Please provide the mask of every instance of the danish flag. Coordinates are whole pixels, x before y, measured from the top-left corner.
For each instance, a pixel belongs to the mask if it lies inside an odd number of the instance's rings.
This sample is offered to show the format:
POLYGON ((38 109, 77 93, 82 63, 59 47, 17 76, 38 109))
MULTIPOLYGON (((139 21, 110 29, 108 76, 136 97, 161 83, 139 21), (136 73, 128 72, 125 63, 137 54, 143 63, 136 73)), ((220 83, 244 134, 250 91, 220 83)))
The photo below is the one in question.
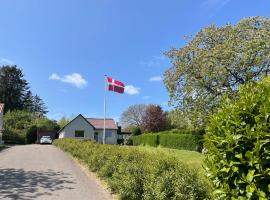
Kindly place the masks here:
POLYGON ((125 85, 121 82, 117 80, 112 79, 114 78, 108 77, 107 76, 108 85, 108 89, 109 91, 113 91, 119 93, 124 93, 124 91, 125 85))

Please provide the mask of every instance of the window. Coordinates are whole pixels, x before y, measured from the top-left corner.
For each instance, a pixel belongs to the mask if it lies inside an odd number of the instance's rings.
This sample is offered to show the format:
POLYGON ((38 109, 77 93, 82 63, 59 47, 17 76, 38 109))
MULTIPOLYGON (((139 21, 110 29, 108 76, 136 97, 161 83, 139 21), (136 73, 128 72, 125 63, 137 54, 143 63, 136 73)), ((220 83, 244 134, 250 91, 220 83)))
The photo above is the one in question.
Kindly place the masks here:
POLYGON ((112 137, 112 132, 106 132, 105 137, 107 138, 112 137))
POLYGON ((97 143, 98 141, 98 132, 95 132, 94 134, 94 138, 97 143))
POLYGON ((82 130, 76 130, 75 133, 75 137, 84 137, 84 131, 82 130))

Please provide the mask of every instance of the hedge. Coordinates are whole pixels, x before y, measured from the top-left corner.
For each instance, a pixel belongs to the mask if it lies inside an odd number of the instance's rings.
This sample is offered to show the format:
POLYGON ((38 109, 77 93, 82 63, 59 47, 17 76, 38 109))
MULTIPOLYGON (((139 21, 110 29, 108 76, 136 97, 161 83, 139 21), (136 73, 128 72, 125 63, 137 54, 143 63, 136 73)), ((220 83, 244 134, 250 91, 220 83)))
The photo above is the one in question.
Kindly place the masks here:
POLYGON ((54 145, 69 153, 74 157, 86 164, 91 171, 95 172, 108 183, 113 193, 117 193, 122 200, 138 200, 142 199, 149 200, 153 199, 158 200, 176 199, 180 200, 195 199, 210 199, 210 193, 208 184, 198 173, 195 169, 192 169, 182 163, 177 159, 171 156, 163 154, 138 151, 135 147, 129 147, 110 145, 103 145, 90 141, 71 139, 60 139, 54 141, 54 145))
POLYGON ((147 145, 151 146, 156 147, 159 145, 158 138, 158 134, 152 134, 148 133, 150 134, 144 134, 137 136, 133 136, 132 138, 133 144, 134 146, 143 145, 147 145))
POLYGON ((239 96, 236 100, 232 100, 225 96, 221 104, 219 111, 212 116, 209 123, 205 140, 205 145, 208 150, 205 162, 206 166, 207 175, 212 182, 215 189, 216 198, 221 199, 225 197, 228 199, 249 199, 270 200, 270 97, 270 76, 257 83, 253 82, 240 87, 239 96))
POLYGON ((178 149, 190 150, 195 151, 201 151, 202 142, 202 137, 197 135, 185 134, 160 134, 158 137, 159 141, 159 145, 163 147, 178 149))
POLYGON ((133 143, 134 146, 145 145, 143 146, 147 145, 155 147, 159 146, 176 149, 180 149, 196 151, 200 151, 202 150, 203 142, 203 136, 202 136, 196 132, 192 132, 195 134, 181 134, 178 132, 177 134, 172 131, 164 131, 166 132, 155 133, 157 134, 151 133, 149 133, 143 134, 139 136, 134 136, 132 137, 133 143))

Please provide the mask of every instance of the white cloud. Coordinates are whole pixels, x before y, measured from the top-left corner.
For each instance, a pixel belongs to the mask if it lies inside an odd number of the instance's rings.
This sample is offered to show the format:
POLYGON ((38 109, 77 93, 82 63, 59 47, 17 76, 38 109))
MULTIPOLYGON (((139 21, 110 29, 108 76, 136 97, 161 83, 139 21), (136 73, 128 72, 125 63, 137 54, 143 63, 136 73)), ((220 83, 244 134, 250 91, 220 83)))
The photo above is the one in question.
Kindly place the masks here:
POLYGON ((6 58, 0 58, 0 63, 10 64, 14 64, 14 62, 6 58))
POLYGON ((131 95, 135 95, 140 93, 140 88, 136 87, 132 85, 128 85, 126 86, 125 87, 125 93, 131 95))
POLYGON ((74 73, 62 76, 62 77, 55 73, 54 73, 48 78, 51 80, 56 80, 73 85, 78 88, 82 88, 86 86, 87 86, 87 81, 82 77, 83 76, 77 73, 74 73))
POLYGON ((160 76, 156 76, 152 77, 148 80, 151 82, 158 82, 163 80, 164 79, 160 76))

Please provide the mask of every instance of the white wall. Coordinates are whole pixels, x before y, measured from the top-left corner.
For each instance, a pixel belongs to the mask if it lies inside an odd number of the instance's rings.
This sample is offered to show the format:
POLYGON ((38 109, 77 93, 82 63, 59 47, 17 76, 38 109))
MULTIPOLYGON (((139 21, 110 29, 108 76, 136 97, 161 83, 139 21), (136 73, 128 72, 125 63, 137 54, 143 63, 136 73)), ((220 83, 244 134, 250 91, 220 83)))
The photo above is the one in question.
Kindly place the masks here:
POLYGON ((94 139, 94 130, 92 126, 81 116, 78 116, 78 117, 66 126, 59 134, 59 138, 75 138, 75 132, 76 130, 80 130, 84 131, 84 138, 87 139, 94 139))
MULTIPOLYGON (((107 129, 109 130, 106 129, 106 132, 110 132, 112 133, 112 137, 108 138, 107 136, 106 138, 106 144, 117 144, 117 130, 111 130, 107 129)), ((95 132, 98 132, 98 142, 101 143, 103 142, 103 130, 98 129, 100 130, 95 130, 95 132)))

